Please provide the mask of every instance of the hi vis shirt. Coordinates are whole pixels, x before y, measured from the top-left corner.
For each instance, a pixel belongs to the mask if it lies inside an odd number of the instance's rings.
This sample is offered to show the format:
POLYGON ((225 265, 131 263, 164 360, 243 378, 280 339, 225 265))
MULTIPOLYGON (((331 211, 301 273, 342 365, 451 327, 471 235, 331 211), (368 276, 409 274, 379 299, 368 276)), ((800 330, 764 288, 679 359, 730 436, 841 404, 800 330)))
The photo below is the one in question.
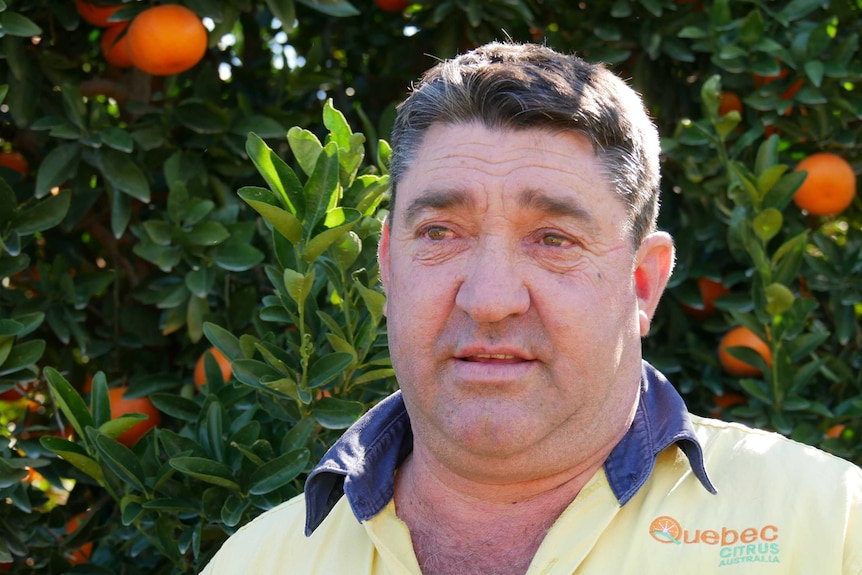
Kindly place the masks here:
MULTIPOLYGON (((548 531, 526 575, 689 574, 862 575, 862 470, 845 461, 775 434, 687 414, 677 393, 661 374, 645 363, 640 404, 631 429, 605 463, 548 531)), ((377 405, 338 441, 308 479, 306 493, 261 515, 230 538, 201 574, 206 575, 312 575, 421 575, 407 527, 397 516, 392 497, 396 467, 412 449, 412 436, 399 394, 377 405)))

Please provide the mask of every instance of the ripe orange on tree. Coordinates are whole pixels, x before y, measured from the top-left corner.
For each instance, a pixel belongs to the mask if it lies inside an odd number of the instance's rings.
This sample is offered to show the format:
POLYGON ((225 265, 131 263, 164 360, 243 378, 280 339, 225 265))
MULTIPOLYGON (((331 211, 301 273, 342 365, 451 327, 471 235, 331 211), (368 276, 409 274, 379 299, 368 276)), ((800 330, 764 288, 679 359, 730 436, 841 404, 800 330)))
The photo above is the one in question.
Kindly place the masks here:
POLYGON ((18 172, 25 175, 29 172, 29 164, 26 158, 19 152, 9 151, 0 153, 0 166, 2 166, 18 172))
POLYGON ((137 413, 146 415, 148 419, 140 421, 115 439, 127 447, 133 446, 149 429, 158 426, 161 422, 161 414, 147 397, 135 398, 124 398, 128 387, 115 387, 109 389, 109 399, 112 418, 116 418, 124 414, 137 413))
POLYGON ((410 2, 406 0, 375 0, 376 5, 382 10, 395 13, 398 12, 403 12, 410 4, 410 2))
POLYGON ((827 152, 819 152, 805 158, 796 166, 795 171, 804 170, 808 173, 802 185, 795 194, 793 199, 797 206, 813 215, 835 215, 846 209, 852 202, 856 194, 856 175, 849 163, 843 157, 827 152))
POLYGON ((211 353, 213 357, 218 363, 224 382, 228 382, 232 373, 231 361, 220 351, 216 347, 211 347, 202 354, 197 361, 194 371, 194 384, 199 391, 203 385, 207 383, 205 369, 205 359, 207 352, 211 353))
POLYGON ((703 277, 697 279, 697 282, 703 303, 703 307, 695 307, 683 304, 682 307, 685 312, 694 317, 702 319, 707 317, 715 312, 715 307, 714 302, 717 298, 730 293, 730 289, 725 286, 720 282, 707 278, 703 277))
POLYGON ((844 424, 835 424, 828 429, 825 434, 825 437, 829 439, 837 439, 841 437, 846 427, 844 424))
MULTIPOLYGON (((77 565, 88 562, 92 553, 93 542, 87 542, 77 549, 70 553, 67 559, 71 565, 77 565)), ((86 514, 85 512, 71 518, 67 524, 65 530, 66 535, 74 532, 85 518, 86 514)))
POLYGON ((743 111, 743 105, 741 100, 737 94, 729 91, 723 91, 720 96, 719 105, 719 116, 723 116, 734 110, 741 114, 743 111))
POLYGON ((128 26, 127 22, 120 23, 108 26, 103 32, 100 43, 101 49, 103 56, 108 63, 120 68, 132 67, 132 61, 129 52, 124 32, 128 26))
POLYGON ((178 74, 195 66, 204 56, 208 41, 208 33, 201 20, 192 10, 180 5, 167 4, 153 7, 143 11, 133 19, 127 31, 126 40, 130 57, 134 66, 150 74, 160 76, 178 74))
POLYGON ((759 353, 765 359, 767 366, 772 366, 772 356, 768 345, 746 326, 736 326, 726 333, 720 341, 718 350, 719 360, 723 368, 732 375, 740 377, 752 377, 761 375, 762 371, 757 367, 742 361, 733 356, 726 349, 730 347, 748 347, 759 353))
POLYGON ((82 18, 93 26, 100 27, 105 27, 111 24, 108 19, 112 14, 122 8, 122 4, 106 4, 84 0, 77 0, 75 4, 77 11, 82 18))

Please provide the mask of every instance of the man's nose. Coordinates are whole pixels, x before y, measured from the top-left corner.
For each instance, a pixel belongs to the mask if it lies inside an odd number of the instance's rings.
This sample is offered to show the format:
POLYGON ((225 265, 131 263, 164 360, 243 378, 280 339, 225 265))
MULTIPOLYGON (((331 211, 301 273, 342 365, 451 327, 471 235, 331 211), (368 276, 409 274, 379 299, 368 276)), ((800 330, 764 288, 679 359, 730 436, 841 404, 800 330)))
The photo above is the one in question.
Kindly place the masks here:
POLYGON ((526 313, 530 304, 530 294, 522 276, 523 268, 519 265, 512 251, 501 245, 501 241, 480 242, 468 264, 468 268, 465 272, 464 279, 457 292, 455 304, 478 323, 491 323, 526 313))

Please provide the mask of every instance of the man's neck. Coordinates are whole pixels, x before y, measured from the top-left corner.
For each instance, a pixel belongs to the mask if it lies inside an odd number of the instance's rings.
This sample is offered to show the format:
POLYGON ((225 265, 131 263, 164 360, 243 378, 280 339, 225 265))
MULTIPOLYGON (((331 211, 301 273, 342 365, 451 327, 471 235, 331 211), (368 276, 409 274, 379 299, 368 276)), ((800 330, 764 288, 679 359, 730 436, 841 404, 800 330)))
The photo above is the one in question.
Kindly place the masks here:
POLYGON ((561 475, 513 484, 475 483, 438 466, 419 448, 401 465, 396 480, 395 501, 397 516, 409 526, 416 555, 424 575, 460 574, 459 575, 524 574, 549 528, 574 499, 599 468, 603 459, 561 475))

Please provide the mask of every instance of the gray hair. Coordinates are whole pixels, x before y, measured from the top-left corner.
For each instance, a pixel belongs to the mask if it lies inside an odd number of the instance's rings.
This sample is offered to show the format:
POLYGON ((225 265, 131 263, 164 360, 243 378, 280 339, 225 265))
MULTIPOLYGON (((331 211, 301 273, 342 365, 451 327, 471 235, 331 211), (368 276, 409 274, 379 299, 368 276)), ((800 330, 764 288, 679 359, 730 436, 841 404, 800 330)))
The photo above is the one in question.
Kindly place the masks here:
POLYGON ((589 63, 576 56, 562 54, 540 44, 490 43, 450 60, 440 62, 425 73, 398 110, 391 137, 392 149, 390 168, 393 209, 398 185, 415 157, 427 130, 434 124, 455 124, 479 122, 492 129, 546 129, 552 131, 575 131, 589 138, 610 182, 626 205, 633 244, 636 248, 646 235, 655 230, 659 200, 659 140, 656 127, 649 118, 640 96, 623 81, 603 66, 589 63))

